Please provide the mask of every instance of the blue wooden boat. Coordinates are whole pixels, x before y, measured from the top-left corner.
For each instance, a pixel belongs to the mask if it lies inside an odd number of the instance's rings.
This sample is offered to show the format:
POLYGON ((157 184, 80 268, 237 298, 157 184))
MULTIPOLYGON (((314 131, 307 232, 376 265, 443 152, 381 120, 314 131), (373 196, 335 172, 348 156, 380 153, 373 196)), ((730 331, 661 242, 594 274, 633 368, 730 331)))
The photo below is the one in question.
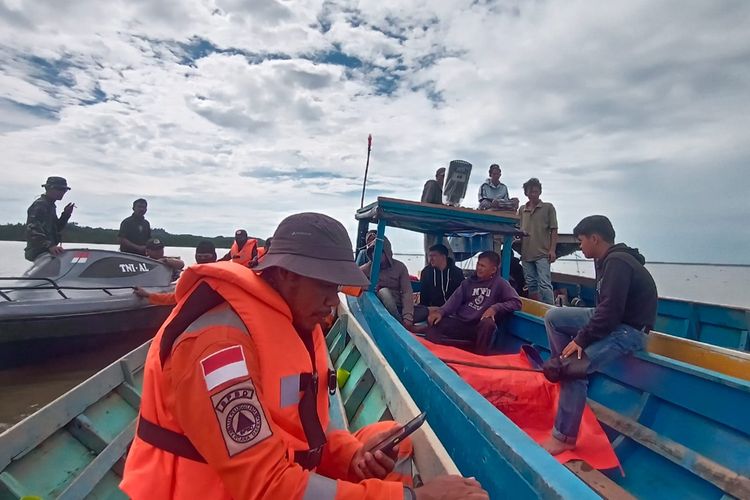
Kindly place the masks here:
MULTIPOLYGON (((590 377, 589 403, 608 434, 625 473, 610 471, 598 475, 581 464, 570 465, 580 477, 604 496, 630 495, 641 498, 750 498, 750 429, 747 416, 750 412, 750 382, 718 372, 649 352, 644 352, 621 359, 590 377)), ((573 475, 559 464, 437 358, 391 317, 371 290, 360 297, 348 299, 352 314, 372 337, 392 368, 420 407, 439 418, 430 419, 431 425, 463 474, 476 476, 495 496, 505 496, 508 477, 520 474, 527 480, 528 489, 513 490, 515 494, 531 497, 538 493, 541 480, 568 482, 573 475), (496 464, 492 471, 483 466, 487 461, 496 464)), ((361 239, 371 223, 377 224, 378 236, 373 263, 379 262, 380 243, 388 226, 421 232, 449 235, 470 226, 502 234, 507 247, 512 239, 514 218, 509 214, 493 214, 384 198, 356 212, 361 239)), ((535 344, 546 350, 547 340, 541 316, 517 311, 495 345, 497 353, 517 352, 522 344, 535 344)), ((507 276, 510 249, 505 247, 502 255, 503 273, 507 276)), ((377 282, 378 265, 373 265, 373 283, 377 282)))
MULTIPOLYGON (((660 332, 682 338, 743 352, 750 352, 750 309, 747 308, 664 297, 659 297, 655 329, 660 332)), ((595 280, 589 277, 552 272, 553 289, 565 291, 569 304, 592 307, 595 302, 595 280)), ((450 237, 449 240, 457 263, 470 259, 479 252, 493 248, 493 235, 482 232, 470 231, 462 233, 462 237, 450 237)), ((555 251, 558 259, 575 253, 579 248, 578 240, 571 234, 560 233, 555 251)), ((511 266, 511 281, 515 278, 524 281, 518 260, 514 257, 515 272, 511 266)), ((698 361, 700 357, 686 352, 679 355, 686 357, 688 362, 698 361)), ((514 253, 520 254, 520 243, 517 239, 513 244, 514 253)), ((512 220, 513 213, 506 213, 505 216, 512 220)))
MULTIPOLYGON (((16 499, 28 496, 46 499, 109 499, 126 498, 118 487, 123 471, 125 454, 134 435, 143 378, 143 368, 150 342, 148 342, 0 435, 0 500, 16 499)), ((368 336, 343 314, 327 335, 332 364, 349 374, 340 385, 340 391, 331 398, 331 418, 334 426, 356 430, 369 423, 389 419, 406 422, 421 412, 368 336)), ((456 466, 427 423, 413 435, 415 469, 421 480, 428 480, 438 475, 459 473, 456 466)))

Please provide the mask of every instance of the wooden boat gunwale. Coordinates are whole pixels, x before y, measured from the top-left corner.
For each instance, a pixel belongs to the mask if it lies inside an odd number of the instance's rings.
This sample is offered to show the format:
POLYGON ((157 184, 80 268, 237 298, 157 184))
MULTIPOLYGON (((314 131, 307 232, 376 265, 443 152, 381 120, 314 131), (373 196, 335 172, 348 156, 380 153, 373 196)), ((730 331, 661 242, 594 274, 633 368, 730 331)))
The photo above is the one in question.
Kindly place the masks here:
MULTIPOLYGON (((344 295, 340 294, 337 323, 329 332, 326 337, 329 347, 339 341, 341 336, 348 337, 340 340, 345 343, 352 342, 364 360, 384 394, 389 412, 395 421, 404 423, 417 416, 421 411, 373 341, 350 313, 344 295)), ((411 436, 414 443, 414 461, 423 480, 428 480, 440 474, 459 474, 459 470, 427 421, 411 436)), ((332 402, 337 401, 343 422, 348 427, 349 423, 344 410, 344 402, 341 391, 336 391, 339 397, 331 398, 332 402)), ((347 380, 346 384, 358 382, 354 380, 347 380)))

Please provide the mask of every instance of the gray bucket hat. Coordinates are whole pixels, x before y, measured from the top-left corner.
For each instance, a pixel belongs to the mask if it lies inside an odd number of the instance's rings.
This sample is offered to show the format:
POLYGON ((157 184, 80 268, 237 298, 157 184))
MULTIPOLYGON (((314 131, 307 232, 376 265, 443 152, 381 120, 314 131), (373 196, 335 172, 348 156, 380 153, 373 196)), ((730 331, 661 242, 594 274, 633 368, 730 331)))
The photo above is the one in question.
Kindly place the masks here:
POLYGON ((273 267, 280 267, 299 275, 340 285, 365 287, 370 284, 364 273, 355 265, 352 244, 343 225, 332 217, 317 213, 301 213, 287 217, 280 223, 273 236, 273 243, 254 270, 259 271, 273 267))
POLYGON ((71 189, 67 184, 67 180, 65 178, 56 176, 49 176, 46 181, 41 187, 48 188, 54 188, 63 189, 67 191, 71 189))

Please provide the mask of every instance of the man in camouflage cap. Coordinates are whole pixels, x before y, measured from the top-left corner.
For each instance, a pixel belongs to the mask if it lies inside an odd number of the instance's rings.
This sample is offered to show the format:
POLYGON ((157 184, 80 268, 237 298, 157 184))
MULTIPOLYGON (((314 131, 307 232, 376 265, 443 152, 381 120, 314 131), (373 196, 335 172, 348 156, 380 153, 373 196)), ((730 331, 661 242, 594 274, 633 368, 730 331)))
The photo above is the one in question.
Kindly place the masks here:
POLYGON ((61 200, 70 189, 65 178, 52 176, 47 179, 46 183, 41 186, 45 188, 45 193, 35 200, 27 210, 26 235, 27 245, 25 249, 25 258, 30 261, 34 261, 39 255, 48 252, 54 256, 60 255, 63 251, 61 244, 61 232, 66 225, 75 207, 74 203, 67 203, 59 219, 56 213, 56 207, 55 202, 61 200))

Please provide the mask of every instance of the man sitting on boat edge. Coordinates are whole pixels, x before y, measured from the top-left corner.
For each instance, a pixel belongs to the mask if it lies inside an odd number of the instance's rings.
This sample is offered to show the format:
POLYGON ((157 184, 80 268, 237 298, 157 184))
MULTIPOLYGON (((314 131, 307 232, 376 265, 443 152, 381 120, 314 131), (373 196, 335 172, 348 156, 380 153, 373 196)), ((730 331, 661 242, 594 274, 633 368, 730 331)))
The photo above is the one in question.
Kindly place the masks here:
MULTIPOLYGON (((545 324, 552 356, 567 358, 574 355, 579 359, 588 360, 587 373, 592 373, 614 359, 644 348, 647 334, 653 326, 656 318, 658 296, 654 280, 644 265, 645 259, 638 251, 623 244, 614 244, 615 232, 609 219, 599 214, 584 218, 574 229, 574 235, 578 238, 582 251, 586 257, 595 259, 596 274, 597 308, 552 308, 545 314, 545 324)), ((542 446, 553 455, 574 448, 587 396, 588 380, 584 378, 561 380, 558 410, 551 436, 542 446)))
MULTIPOLYGON (((127 458, 121 489, 133 498, 206 498, 361 499, 396 498, 427 500, 437 498, 488 498, 477 481, 457 476, 441 476, 414 490, 404 483, 412 479, 398 468, 391 456, 369 450, 394 430, 394 422, 379 422, 354 433, 329 428, 329 390, 335 390, 335 377, 327 376, 328 358, 320 323, 338 303, 339 285, 368 286, 367 280, 354 264, 352 246, 344 226, 323 214, 304 213, 287 217, 274 233, 274 243, 255 272, 247 267, 224 263, 189 267, 177 285, 178 304, 155 338, 147 356, 137 434, 127 458)), ((399 452, 410 450, 409 439, 399 444, 399 452)))
MULTIPOLYGON (((140 287, 135 287, 134 294, 147 299, 151 305, 172 305, 176 304, 175 291, 162 293, 150 292, 140 287)), ((216 262, 217 258, 215 246, 211 241, 203 240, 198 243, 195 252, 195 259, 197 264, 216 262)))
MULTIPOLYGON (((410 276, 406 265, 393 257, 392 247, 389 239, 384 236, 380 271, 376 289, 378 298, 391 315, 398 320, 409 330, 414 324, 427 320, 428 311, 426 307, 419 305, 415 307, 410 276)), ((369 242, 367 249, 369 261, 360 267, 365 276, 370 279, 374 249, 376 240, 374 236, 369 242)))
POLYGON ((166 257, 164 254, 164 249, 165 245, 159 238, 152 238, 147 241, 146 246, 146 257, 159 261, 172 269, 173 273, 172 279, 173 281, 178 279, 185 264, 179 257, 166 257))
POLYGON ((509 283, 498 272, 500 257, 495 251, 485 251, 478 256, 475 274, 464 281, 443 306, 435 310, 430 311, 428 319, 429 326, 426 332, 426 338, 432 342, 451 345, 471 345, 477 354, 489 354, 498 322, 514 311, 520 310, 522 306, 519 296, 509 283))

